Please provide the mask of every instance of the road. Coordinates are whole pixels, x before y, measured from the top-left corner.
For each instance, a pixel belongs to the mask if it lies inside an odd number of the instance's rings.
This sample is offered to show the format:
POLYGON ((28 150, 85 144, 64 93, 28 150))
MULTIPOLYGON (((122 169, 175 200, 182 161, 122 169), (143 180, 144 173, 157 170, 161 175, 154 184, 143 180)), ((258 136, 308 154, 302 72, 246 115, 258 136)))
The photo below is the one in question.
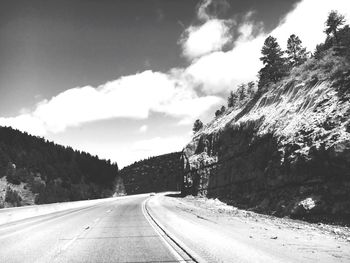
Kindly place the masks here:
MULTIPOLYGON (((153 195, 146 194, 101 200, 89 201, 83 206, 72 208, 72 203, 66 203, 71 209, 0 225, 0 263, 23 262, 120 262, 128 263, 156 262, 232 262, 237 263, 268 262, 272 263, 287 262, 299 263, 320 262, 329 263, 350 262, 350 243, 318 229, 313 225, 285 219, 279 219, 237 210, 229 206, 213 203, 213 199, 203 202, 196 199, 180 198, 162 194, 153 195)), ((337 228, 336 231, 348 230, 337 228)))
POLYGON ((191 262, 190 258, 179 249, 151 220, 143 206, 149 195, 142 195, 110 200, 102 203, 82 208, 77 208, 24 220, 0 226, 0 262, 123 262, 191 262))

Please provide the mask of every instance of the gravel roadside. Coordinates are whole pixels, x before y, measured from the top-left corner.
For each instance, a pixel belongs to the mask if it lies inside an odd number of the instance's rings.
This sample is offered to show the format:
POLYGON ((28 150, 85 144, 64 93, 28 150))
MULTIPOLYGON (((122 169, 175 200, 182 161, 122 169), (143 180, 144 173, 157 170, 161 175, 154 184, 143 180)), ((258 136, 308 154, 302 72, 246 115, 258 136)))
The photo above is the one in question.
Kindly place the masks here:
POLYGON ((350 262, 350 229, 347 227, 322 224, 313 224, 301 221, 264 215, 235 208, 215 199, 188 196, 184 198, 173 196, 160 196, 151 201, 154 211, 162 222, 166 222, 170 230, 183 239, 185 243, 189 243, 195 251, 201 250, 204 255, 216 262, 228 262, 233 259, 237 262, 266 262, 267 258, 271 262, 350 262))

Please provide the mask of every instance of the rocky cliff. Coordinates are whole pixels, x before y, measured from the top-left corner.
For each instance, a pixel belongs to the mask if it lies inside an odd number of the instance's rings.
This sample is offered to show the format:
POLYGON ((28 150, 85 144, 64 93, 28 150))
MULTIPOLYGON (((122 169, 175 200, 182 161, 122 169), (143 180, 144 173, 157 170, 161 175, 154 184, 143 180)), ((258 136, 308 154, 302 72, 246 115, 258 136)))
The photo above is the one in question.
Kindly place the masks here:
POLYGON ((323 59, 310 59, 303 65, 293 70, 288 77, 260 92, 249 102, 244 107, 228 109, 223 115, 215 119, 194 135, 191 142, 184 148, 185 170, 183 194, 200 194, 225 199, 234 205, 280 216, 288 215, 306 219, 335 218, 349 221, 350 215, 350 80, 349 62, 329 52, 323 59))
POLYGON ((151 192, 172 191, 181 189, 181 185, 183 172, 182 152, 176 152, 149 158, 145 160, 139 161, 129 166, 123 168, 120 172, 120 177, 122 178, 124 185, 124 191, 128 194, 135 194, 151 192))

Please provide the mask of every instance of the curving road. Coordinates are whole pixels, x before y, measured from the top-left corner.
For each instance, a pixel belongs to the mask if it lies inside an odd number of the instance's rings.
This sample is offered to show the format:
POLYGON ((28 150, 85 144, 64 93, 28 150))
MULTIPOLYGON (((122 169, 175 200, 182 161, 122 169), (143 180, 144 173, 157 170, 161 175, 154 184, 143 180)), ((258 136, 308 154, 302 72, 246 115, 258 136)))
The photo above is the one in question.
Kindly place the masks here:
POLYGON ((0 263, 23 262, 126 262, 130 263, 153 262, 219 262, 252 263, 261 262, 278 263, 282 262, 301 263, 317 262, 326 263, 350 262, 350 243, 316 229, 314 225, 269 217, 242 211, 238 212, 231 207, 214 206, 208 205, 214 200, 207 200, 204 207, 200 207, 200 202, 158 194, 152 197, 148 194, 133 196, 78 202, 2 210, 0 214, 0 222, 7 222, 8 216, 14 219, 23 218, 25 211, 34 212, 30 215, 46 212, 51 212, 60 207, 71 209, 0 225, 0 263), (219 209, 229 209, 230 213, 224 213, 219 209))
POLYGON ((144 204, 150 195, 140 195, 123 198, 108 199, 108 201, 82 208, 77 208, 24 220, 0 226, 0 262, 122 262, 191 262, 190 258, 177 247, 172 242, 154 223, 144 208, 144 204))

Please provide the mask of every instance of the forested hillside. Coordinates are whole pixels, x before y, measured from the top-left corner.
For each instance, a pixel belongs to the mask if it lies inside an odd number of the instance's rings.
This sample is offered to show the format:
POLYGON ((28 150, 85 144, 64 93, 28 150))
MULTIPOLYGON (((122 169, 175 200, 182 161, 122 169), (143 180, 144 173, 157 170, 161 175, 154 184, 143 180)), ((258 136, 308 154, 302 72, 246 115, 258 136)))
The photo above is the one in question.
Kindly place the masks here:
POLYGON ((0 206, 4 207, 31 204, 39 204, 66 201, 98 198, 112 195, 113 186, 115 178, 118 173, 118 167, 116 163, 100 159, 85 152, 76 151, 69 147, 65 147, 46 140, 42 138, 32 136, 10 128, 0 126, 0 206))
POLYGON ((126 194, 136 194, 150 192, 172 191, 176 190, 180 190, 183 177, 183 162, 181 156, 182 156, 181 152, 174 152, 142 160, 123 168, 120 172, 120 175, 124 183, 126 194))

